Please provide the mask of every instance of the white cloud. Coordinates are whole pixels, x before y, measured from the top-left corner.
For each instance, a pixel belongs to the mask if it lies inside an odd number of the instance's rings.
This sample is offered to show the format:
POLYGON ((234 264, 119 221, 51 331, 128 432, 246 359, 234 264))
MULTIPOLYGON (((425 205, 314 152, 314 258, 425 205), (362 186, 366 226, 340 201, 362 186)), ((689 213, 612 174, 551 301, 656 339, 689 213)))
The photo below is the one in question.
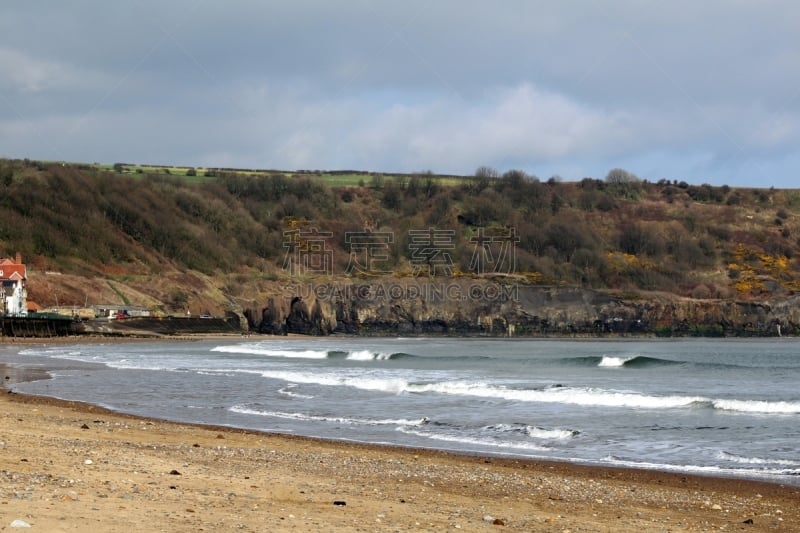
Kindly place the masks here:
POLYGON ((62 67, 46 61, 34 60, 25 54, 15 50, 6 48, 0 48, 0 69, 4 74, 0 81, 3 88, 28 92, 36 92, 40 91, 52 83, 55 77, 61 76, 62 67))
POLYGON ((88 69, 73 66, 69 64, 36 57, 19 50, 0 46, 0 71, 3 75, 0 79, 0 88, 8 89, 25 93, 37 93, 45 91, 70 90, 78 88, 92 87, 106 80, 106 76, 88 69))
POLYGON ((314 99, 311 95, 290 87, 250 86, 239 93, 236 119, 231 118, 229 144, 225 152, 235 151, 238 143, 245 153, 254 146, 259 146, 263 165, 291 168, 352 168, 411 171, 427 168, 447 172, 469 172, 479 165, 507 159, 514 159, 531 163, 544 163, 600 154, 621 153, 634 142, 638 142, 642 118, 625 112, 595 109, 556 93, 542 90, 529 82, 515 87, 492 89, 479 99, 469 101, 440 94, 407 102, 351 99, 314 99))
POLYGON ((13 129, 16 137, 0 139, 9 156, 109 161, 132 160, 187 164, 285 168, 360 168, 365 170, 468 172, 485 163, 503 170, 515 166, 537 174, 558 173, 569 179, 604 175, 610 167, 631 165, 630 170, 644 176, 733 183, 729 176, 748 181, 743 169, 761 174, 750 183, 761 186, 765 173, 794 187, 790 163, 797 160, 800 141, 800 49, 794 28, 800 4, 786 0, 771 0, 766 4, 717 0, 647 4, 629 0, 544 6, 520 0, 497 3, 446 0, 389 4, 274 1, 266 3, 234 0, 224 4, 144 0, 134 5, 68 6, 48 0, 9 5, 0 21, 0 115, 15 117, 0 128, 0 137, 13 129))

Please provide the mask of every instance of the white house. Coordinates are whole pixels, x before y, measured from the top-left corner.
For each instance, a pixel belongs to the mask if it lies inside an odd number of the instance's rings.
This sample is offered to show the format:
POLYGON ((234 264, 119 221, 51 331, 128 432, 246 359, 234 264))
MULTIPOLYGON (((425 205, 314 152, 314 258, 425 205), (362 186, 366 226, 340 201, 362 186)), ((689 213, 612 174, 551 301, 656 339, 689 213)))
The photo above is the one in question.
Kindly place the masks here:
POLYGON ((2 313, 7 316, 27 316, 28 311, 26 286, 27 278, 26 265, 22 263, 21 256, 18 252, 15 259, 3 258, 0 262, 0 283, 2 283, 2 291, 0 295, 2 299, 2 313))

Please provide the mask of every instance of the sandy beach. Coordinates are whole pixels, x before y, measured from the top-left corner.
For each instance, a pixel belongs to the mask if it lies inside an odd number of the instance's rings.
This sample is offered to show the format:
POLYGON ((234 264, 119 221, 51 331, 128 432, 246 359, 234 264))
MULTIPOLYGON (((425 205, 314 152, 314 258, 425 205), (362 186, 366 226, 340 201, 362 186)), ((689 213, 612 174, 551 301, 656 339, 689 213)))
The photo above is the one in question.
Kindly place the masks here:
MULTIPOLYGON (((421 450, 361 445, 161 421, 114 413, 91 405, 5 392, 0 397, 3 412, 0 427, 0 530, 63 531, 415 531, 438 530, 493 531, 800 531, 800 487, 640 470, 601 468, 559 463, 476 457, 421 450)), ((41 377, 5 364, 0 367, 7 389, 17 381, 41 377)))

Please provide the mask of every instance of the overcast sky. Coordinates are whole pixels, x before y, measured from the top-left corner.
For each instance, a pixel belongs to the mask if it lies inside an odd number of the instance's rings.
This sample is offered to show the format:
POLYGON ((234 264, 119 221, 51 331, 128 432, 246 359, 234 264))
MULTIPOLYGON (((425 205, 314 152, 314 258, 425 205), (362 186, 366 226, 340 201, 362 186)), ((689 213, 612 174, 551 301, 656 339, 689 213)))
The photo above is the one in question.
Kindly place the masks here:
POLYGON ((0 3, 0 157, 113 163, 118 162, 284 169, 349 169, 470 174, 483 164, 500 170, 520 169, 544 179, 558 174, 566 181, 604 177, 610 168, 621 167, 653 182, 663 178, 718 185, 800 188, 800 3, 795 0, 529 1, 412 0, 403 2, 308 0, 151 1, 31 0, 0 3))

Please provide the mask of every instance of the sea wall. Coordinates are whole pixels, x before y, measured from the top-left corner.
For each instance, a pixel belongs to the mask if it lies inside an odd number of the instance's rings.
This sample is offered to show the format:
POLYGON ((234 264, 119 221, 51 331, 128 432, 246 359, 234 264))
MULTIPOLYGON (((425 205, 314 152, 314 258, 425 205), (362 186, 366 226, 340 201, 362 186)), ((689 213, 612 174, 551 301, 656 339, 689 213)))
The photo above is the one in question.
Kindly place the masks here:
POLYGON ((800 333, 799 297, 773 302, 686 299, 659 293, 645 299, 571 287, 544 287, 512 283, 502 280, 450 280, 441 283, 427 280, 411 280, 341 283, 276 285, 273 292, 263 296, 263 308, 243 311, 250 329, 269 334, 295 333, 313 335, 347 334, 364 335, 432 335, 539 336, 626 335, 693 336, 774 336, 800 333))
POLYGON ((65 336, 77 333, 79 329, 74 321, 68 317, 38 315, 36 316, 20 317, 0 316, 0 337, 7 337, 11 338, 22 337, 50 337, 65 336))

